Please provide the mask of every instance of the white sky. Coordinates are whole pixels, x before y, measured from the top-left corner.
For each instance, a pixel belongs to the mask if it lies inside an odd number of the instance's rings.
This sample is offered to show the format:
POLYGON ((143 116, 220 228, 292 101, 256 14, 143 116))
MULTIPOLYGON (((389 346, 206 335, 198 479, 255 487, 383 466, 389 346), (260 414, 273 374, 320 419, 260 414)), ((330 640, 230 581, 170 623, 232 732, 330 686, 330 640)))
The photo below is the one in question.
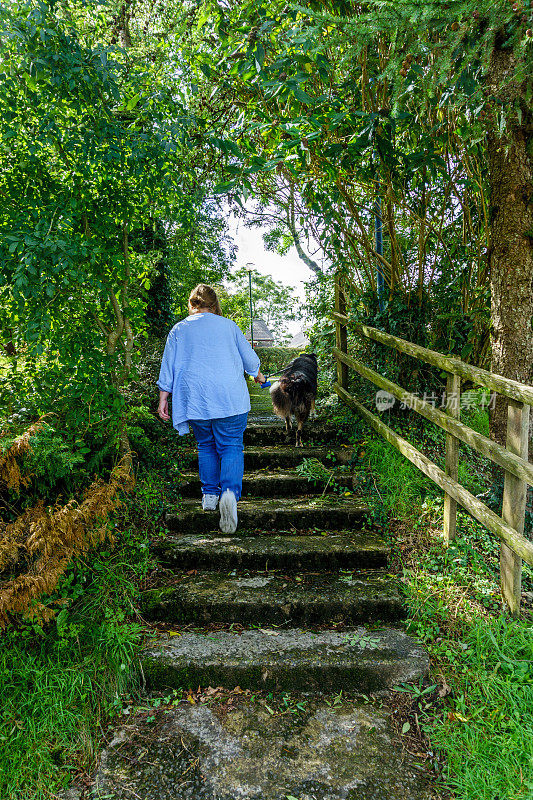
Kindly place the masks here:
MULTIPOLYGON (((258 272, 271 275, 278 282, 294 287, 301 302, 305 299, 304 283, 312 277, 312 273, 309 269, 299 258, 293 246, 286 256, 281 256, 273 252, 265 250, 263 242, 263 233, 268 229, 256 228, 245 228, 243 220, 230 216, 228 220, 230 234, 238 248, 235 269, 246 266, 247 262, 252 262, 258 272)), ((302 327, 301 322, 294 321, 288 324, 289 331, 293 334, 297 333, 302 327)))

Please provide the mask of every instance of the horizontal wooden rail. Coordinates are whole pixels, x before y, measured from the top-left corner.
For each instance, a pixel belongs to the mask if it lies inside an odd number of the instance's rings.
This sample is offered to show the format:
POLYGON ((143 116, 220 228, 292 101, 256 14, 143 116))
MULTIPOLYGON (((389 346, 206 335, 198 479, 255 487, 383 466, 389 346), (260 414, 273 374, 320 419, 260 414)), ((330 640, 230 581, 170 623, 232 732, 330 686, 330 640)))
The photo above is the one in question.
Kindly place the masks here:
POLYGON ((533 464, 510 452, 504 447, 491 439, 473 430, 458 420, 434 408, 432 404, 403 389, 368 367, 358 360, 348 355, 337 348, 333 348, 333 353, 338 360, 357 371, 361 376, 388 392, 399 400, 471 447, 517 477, 533 486, 533 464))
POLYGON ((400 436, 367 409, 350 394, 338 384, 334 384, 334 389, 338 396, 391 444, 395 447, 419 469, 427 476, 458 502, 483 525, 500 539, 529 565, 533 567, 533 543, 505 522, 490 509, 456 481, 451 478, 406 440, 400 436))
POLYGON ((347 315, 332 311, 329 316, 339 325, 348 326, 359 334, 393 348, 399 351, 467 380, 490 389, 515 400, 533 406, 533 387, 492 373, 469 364, 456 357, 445 355, 376 329, 351 320, 347 315))
POLYGON ((517 616, 520 610, 522 559, 531 564, 533 543, 524 536, 526 513, 527 484, 533 485, 533 464, 528 459, 528 439, 530 412, 533 405, 533 387, 490 372, 466 363, 459 358, 437 352, 350 319, 346 312, 346 283, 350 278, 337 272, 335 279, 335 310, 329 316, 336 322, 337 344, 333 351, 336 360, 338 380, 335 389, 340 398, 353 409, 418 468, 444 490, 443 536, 447 545, 455 537, 457 503, 461 505, 490 531, 500 538, 500 581, 503 600, 512 615, 517 616), (346 369, 350 368, 446 431, 445 471, 441 469, 368 410, 348 392, 349 378, 346 369), (405 390, 348 354, 347 339, 348 327, 361 336, 393 348, 417 360, 431 365, 446 372, 446 400, 445 414, 430 403, 405 390), (507 427, 505 447, 464 425, 460 420, 461 378, 507 397, 507 427), (505 475, 501 518, 461 485, 458 480, 459 445, 462 441, 503 468, 505 475))

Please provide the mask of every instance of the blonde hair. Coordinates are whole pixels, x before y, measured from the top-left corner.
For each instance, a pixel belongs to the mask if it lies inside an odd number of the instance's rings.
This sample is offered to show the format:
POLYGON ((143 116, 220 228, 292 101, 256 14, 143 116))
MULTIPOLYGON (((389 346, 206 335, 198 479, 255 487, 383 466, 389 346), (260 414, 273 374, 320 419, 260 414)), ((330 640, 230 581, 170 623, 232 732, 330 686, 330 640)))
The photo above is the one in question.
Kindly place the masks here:
POLYGON ((214 313, 220 316, 223 316, 217 294, 213 288, 205 284, 198 284, 191 292, 189 299, 189 304, 194 308, 207 308, 214 313))

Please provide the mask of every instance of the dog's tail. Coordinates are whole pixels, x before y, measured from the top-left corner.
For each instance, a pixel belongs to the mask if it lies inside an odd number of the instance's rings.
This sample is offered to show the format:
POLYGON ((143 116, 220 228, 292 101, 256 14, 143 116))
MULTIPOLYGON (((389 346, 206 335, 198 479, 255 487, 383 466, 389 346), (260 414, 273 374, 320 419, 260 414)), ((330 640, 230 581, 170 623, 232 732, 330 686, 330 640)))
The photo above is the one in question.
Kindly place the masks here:
POLYGON ((287 392, 281 387, 281 380, 277 380, 271 387, 270 392, 271 397, 275 414, 284 419, 291 416, 291 399, 287 392))

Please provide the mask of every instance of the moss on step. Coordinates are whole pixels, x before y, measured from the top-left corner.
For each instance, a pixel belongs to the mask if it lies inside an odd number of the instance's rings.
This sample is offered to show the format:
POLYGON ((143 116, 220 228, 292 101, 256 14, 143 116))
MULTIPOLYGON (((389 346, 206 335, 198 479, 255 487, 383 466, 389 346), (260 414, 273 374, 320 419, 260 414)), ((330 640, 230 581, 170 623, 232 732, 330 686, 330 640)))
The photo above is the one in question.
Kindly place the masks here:
POLYGON ((384 690, 398 683, 419 680, 428 672, 428 657, 422 646, 403 632, 389 628, 374 630, 360 628, 344 632, 324 631, 313 633, 302 630, 251 630, 238 633, 222 632, 203 634, 183 632, 181 636, 169 638, 164 635, 147 649, 143 657, 143 671, 151 688, 194 688, 207 685, 272 690, 330 692, 342 687, 344 691, 373 692, 384 690))
MULTIPOLYGON (((304 458, 317 458, 321 460, 327 459, 331 456, 334 461, 344 464, 349 462, 353 453, 353 448, 349 446, 315 447, 307 447, 297 448, 291 445, 269 445, 261 447, 246 447, 244 457, 246 471, 270 468, 282 468, 293 467, 301 463, 304 458)), ((182 452, 183 463, 196 467, 197 463, 197 453, 195 448, 184 448, 182 452)))
MULTIPOLYGON (((266 498, 241 500, 238 505, 239 529, 261 530, 290 529, 298 530, 311 529, 360 529, 368 519, 368 509, 357 499, 332 498, 332 503, 318 502, 317 498, 304 496, 295 498, 266 498)), ((165 522, 170 531, 189 534, 206 531, 216 531, 218 527, 218 514, 203 512, 198 500, 183 500, 177 513, 166 513, 165 522)))
MULTIPOLYGON (((295 444, 295 429, 287 436, 284 425, 280 420, 280 424, 266 422, 262 424, 249 424, 245 432, 244 437, 245 444, 264 445, 269 445, 278 442, 295 444)), ((304 444, 311 442, 314 444, 338 442, 342 441, 342 435, 338 427, 323 421, 319 422, 311 421, 304 426, 303 437, 304 444)))
MULTIPOLYGON (((242 494, 244 498, 256 497, 263 498, 275 498, 292 497, 304 494, 322 494, 325 488, 322 483, 313 484, 307 478, 296 473, 278 470, 256 470, 245 473, 243 481, 242 494)), ((180 495, 185 498, 199 498, 201 494, 201 486, 198 474, 192 471, 183 474, 183 481, 180 486, 180 495)), ((348 472, 339 471, 334 475, 336 484, 342 487, 347 491, 353 491, 353 476, 348 472)), ((332 490, 331 486, 326 489, 331 494, 332 490)))
POLYGON ((299 581, 286 579, 282 576, 228 576, 224 573, 215 572, 185 575, 177 585, 147 590, 141 594, 141 604, 144 615, 150 619, 205 623, 212 621, 281 624, 290 622, 294 624, 337 623, 356 624, 363 621, 392 620, 400 618, 404 612, 397 582, 387 573, 377 570, 342 576, 326 573, 318 575, 303 573, 299 581))
POLYGON ((162 564, 167 567, 176 567, 183 570, 192 569, 281 569, 292 572, 300 570, 385 567, 389 548, 382 538, 370 533, 333 531, 323 535, 296 535, 285 534, 253 535, 240 532, 232 536, 218 535, 211 536, 203 534, 169 537, 154 544, 153 550, 162 564))

